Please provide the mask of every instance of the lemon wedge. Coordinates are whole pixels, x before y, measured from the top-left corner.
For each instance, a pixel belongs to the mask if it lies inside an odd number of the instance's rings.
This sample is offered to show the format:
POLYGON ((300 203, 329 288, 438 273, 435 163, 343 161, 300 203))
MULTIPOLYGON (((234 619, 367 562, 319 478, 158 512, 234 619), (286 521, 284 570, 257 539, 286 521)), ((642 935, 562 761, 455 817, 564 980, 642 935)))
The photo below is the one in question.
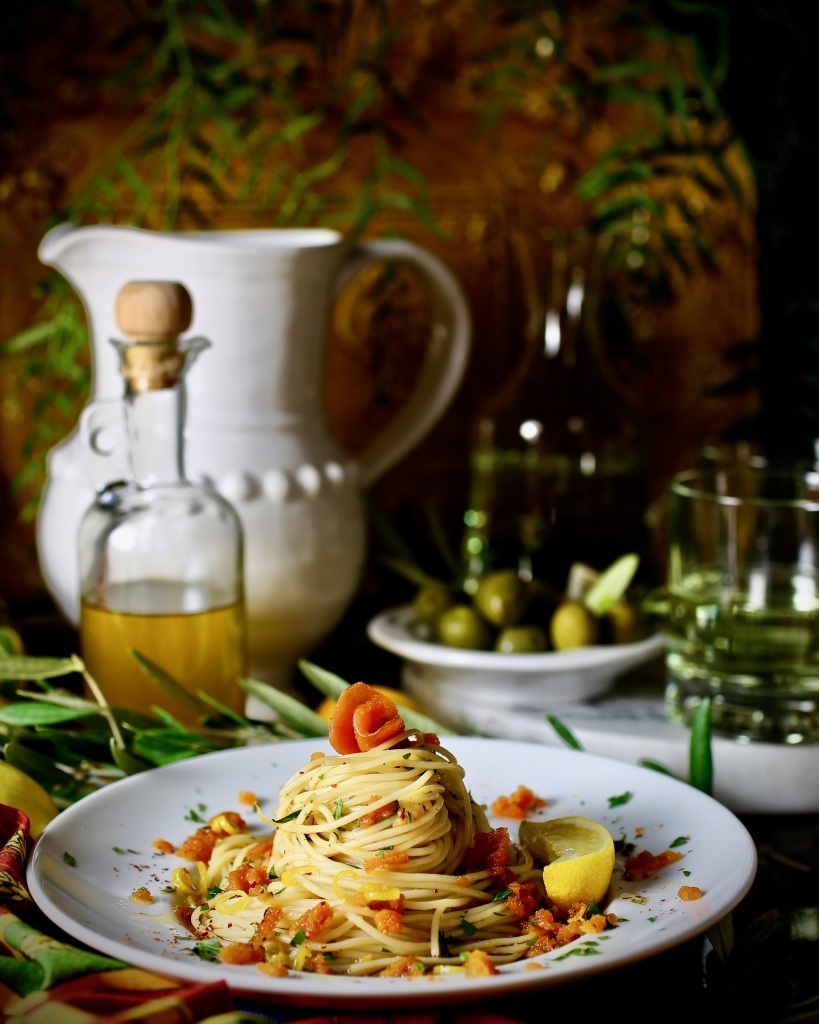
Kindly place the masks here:
POLYGON ((51 797, 38 783, 10 764, 0 760, 0 802, 20 810, 27 814, 30 820, 30 832, 32 839, 38 838, 47 824, 58 814, 58 809, 51 797))
POLYGON ((609 832, 600 824, 583 817, 573 816, 540 822, 522 821, 519 832, 519 843, 545 864, 543 875, 548 897, 554 905, 566 910, 576 904, 602 901, 610 885, 615 858, 614 844, 609 832))

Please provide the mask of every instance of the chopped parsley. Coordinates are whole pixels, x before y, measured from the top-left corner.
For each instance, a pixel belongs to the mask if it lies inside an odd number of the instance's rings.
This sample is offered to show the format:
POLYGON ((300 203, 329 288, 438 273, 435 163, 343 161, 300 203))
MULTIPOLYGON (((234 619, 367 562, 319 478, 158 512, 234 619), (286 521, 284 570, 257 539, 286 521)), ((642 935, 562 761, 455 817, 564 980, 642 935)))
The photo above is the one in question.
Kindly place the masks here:
POLYGON ((617 923, 628 923, 628 919, 620 917, 617 918, 617 923))
POLYGON ((209 900, 214 898, 222 892, 221 888, 218 886, 212 886, 208 891, 207 895, 207 899, 209 900))
POLYGON ((622 853, 626 844, 626 836, 624 833, 621 838, 613 842, 615 854, 619 854, 622 853))
POLYGON ((411 756, 411 752, 406 753, 408 754, 403 755, 403 757, 402 759, 406 760, 410 758, 411 756))
POLYGON ((206 808, 206 804, 200 802, 197 806, 198 811, 200 812, 204 812, 206 808))
POLYGON ((587 920, 594 916, 602 914, 602 912, 599 906, 596 901, 592 899, 588 906, 585 916, 587 920))
POLYGON ((188 814, 183 817, 187 820, 197 823, 204 824, 205 820, 193 809, 190 809, 188 814))
POLYGON ((336 959, 336 955, 331 951, 323 952, 323 959, 326 961, 331 961, 336 959))
POLYGON ((691 873, 691 872, 687 870, 683 870, 683 873, 685 877, 689 877, 691 873))
POLYGON ((451 958, 453 955, 449 947, 447 938, 443 933, 439 933, 439 939, 440 957, 451 958))
POLYGON ((291 947, 296 947, 300 946, 305 942, 306 938, 305 933, 302 927, 297 933, 290 942, 291 947))
POLYGON ((461 921, 461 927, 463 931, 466 936, 471 936, 475 934, 478 929, 474 924, 467 920, 465 916, 462 916, 461 921))
POLYGON ((626 804, 632 799, 633 795, 630 791, 628 791, 618 796, 612 796, 608 798, 609 809, 626 804))
POLYGON ((527 947, 531 947, 532 946, 537 942, 537 938, 534 938, 526 942, 527 947))
POLYGON ((76 867, 76 862, 74 857, 70 853, 64 852, 63 856, 63 860, 65 864, 72 867, 76 867))
POLYGON ((173 887, 166 887, 161 890, 162 893, 167 894, 173 894, 175 891, 173 887))
POLYGON ((685 845, 690 841, 690 837, 686 836, 680 836, 675 839, 670 845, 670 849, 685 845))
POLYGON ((407 811, 407 817, 409 822, 412 823, 413 821, 412 815, 411 812, 407 811))
POLYGON ((381 947, 380 951, 384 953, 388 953, 391 951, 384 947, 381 947))
POLYGON ((287 887, 286 886, 274 893, 272 895, 277 896, 281 894, 285 891, 287 887))
POLYGON ((496 894, 493 898, 492 902, 500 901, 507 898, 512 895, 512 891, 509 887, 496 894))
POLYGON ((394 850, 394 846, 388 846, 384 847, 378 849, 381 851, 390 851, 394 850))
POLYGON ((574 948, 563 954, 554 958, 554 961, 561 961, 573 956, 585 956, 600 955, 600 951, 594 947, 588 946, 580 946, 574 948))
POLYGON ((283 824, 293 820, 299 816, 300 811, 296 810, 285 816, 281 819, 273 819, 274 823, 277 825, 283 824))
POLYGON ((208 961, 217 961, 219 953, 219 943, 217 938, 210 938, 212 939, 201 940, 197 942, 194 948, 195 953, 200 959, 208 961))
POLYGON ((340 797, 336 802, 334 808, 334 820, 338 820, 343 814, 343 801, 340 797))
POLYGON ((279 878, 278 877, 276 873, 275 867, 271 867, 271 868, 268 876, 271 880, 279 878))
POLYGON ((116 846, 112 847, 113 852, 117 853, 119 855, 123 855, 126 851, 116 846))
POLYGON ((650 923, 654 923, 656 920, 656 918, 654 917, 649 917, 648 920, 650 923))
MULTIPOLYGON (((318 776, 318 780, 320 781, 324 779, 325 776, 323 772, 322 774, 318 776)), ((327 954, 325 954, 325 959, 327 956, 327 954)), ((333 955, 331 954, 330 954, 331 956, 333 955)))

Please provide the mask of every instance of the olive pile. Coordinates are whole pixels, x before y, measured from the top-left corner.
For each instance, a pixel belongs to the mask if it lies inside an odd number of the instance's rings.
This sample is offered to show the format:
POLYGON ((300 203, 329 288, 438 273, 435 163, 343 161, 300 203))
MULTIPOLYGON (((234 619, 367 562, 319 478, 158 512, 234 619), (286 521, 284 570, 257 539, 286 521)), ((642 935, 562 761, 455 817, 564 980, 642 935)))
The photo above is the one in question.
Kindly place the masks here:
POLYGON ((424 586, 417 592, 413 605, 416 617, 434 639, 449 647, 476 650, 492 650, 502 653, 538 653, 551 648, 558 651, 600 643, 627 643, 640 639, 643 634, 643 625, 638 611, 624 596, 638 565, 637 555, 626 555, 601 574, 578 562, 572 566, 565 595, 557 596, 537 580, 526 582, 513 570, 495 572, 481 579, 470 604, 459 603, 459 595, 445 584, 434 582, 424 586))

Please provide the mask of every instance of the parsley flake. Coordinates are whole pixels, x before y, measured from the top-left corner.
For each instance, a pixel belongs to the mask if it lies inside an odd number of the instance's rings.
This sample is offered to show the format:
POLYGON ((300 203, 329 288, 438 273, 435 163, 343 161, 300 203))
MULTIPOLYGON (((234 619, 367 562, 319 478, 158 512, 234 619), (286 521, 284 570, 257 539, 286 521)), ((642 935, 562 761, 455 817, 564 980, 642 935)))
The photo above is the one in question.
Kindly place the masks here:
POLYGON ((691 872, 687 870, 683 870, 683 873, 685 877, 689 877, 691 873, 691 872))
POLYGON ((323 959, 326 961, 331 961, 336 959, 336 955, 331 951, 323 952, 323 959))
POLYGON ((632 799, 633 795, 630 791, 628 791, 618 796, 612 796, 608 798, 609 809, 626 804, 632 799))
POLYGON ((462 916, 461 921, 461 927, 463 931, 466 936, 471 936, 475 934, 478 929, 474 924, 467 920, 465 916, 462 916))
POLYGON ((497 893, 493 898, 492 902, 499 901, 508 898, 512 893, 512 889, 508 888, 497 893))
POLYGON ((301 945, 305 942, 306 938, 304 931, 304 929, 300 929, 290 942, 291 947, 297 947, 301 945))
POLYGON ((274 867, 271 867, 268 877, 272 880, 278 878, 276 871, 274 867))
POLYGON ((212 886, 208 891, 207 895, 207 899, 209 900, 214 898, 222 892, 221 888, 218 886, 212 886))
POLYGON ((443 933, 439 933, 439 940, 440 956, 446 958, 452 957, 453 955, 449 948, 447 938, 443 933))
POLYGON ((219 943, 217 938, 210 938, 212 939, 201 940, 197 942, 194 951, 196 956, 203 960, 210 961, 217 961, 219 953, 219 943))
POLYGON ((117 853, 119 855, 124 855, 126 851, 116 846, 112 847, 113 852, 117 853))
POLYGON ((600 915, 602 912, 599 906, 596 901, 592 899, 588 906, 585 916, 588 921, 592 916, 600 915))
POLYGON ((554 958, 554 961, 561 961, 573 956, 584 956, 601 955, 598 949, 588 946, 579 946, 581 947, 576 947, 561 955, 554 958))
POLYGON ((65 864, 72 867, 76 867, 76 863, 75 859, 72 855, 65 851, 63 855, 63 860, 65 864))
POLYGON ((205 822, 203 818, 193 809, 190 809, 188 814, 183 817, 187 820, 197 823, 204 824, 205 822))
POLYGON ((280 825, 288 822, 293 820, 299 816, 300 812, 298 809, 285 816, 281 819, 272 819, 276 825, 280 825))
POLYGON ((336 802, 334 808, 334 819, 337 820, 343 815, 343 801, 340 797, 336 802))
POLYGON ((406 753, 408 754, 403 755, 403 757, 402 759, 406 760, 410 758, 411 756, 411 752, 406 753))
POLYGON ((673 849, 680 846, 686 845, 690 841, 690 837, 686 836, 680 836, 675 839, 668 848, 673 849))

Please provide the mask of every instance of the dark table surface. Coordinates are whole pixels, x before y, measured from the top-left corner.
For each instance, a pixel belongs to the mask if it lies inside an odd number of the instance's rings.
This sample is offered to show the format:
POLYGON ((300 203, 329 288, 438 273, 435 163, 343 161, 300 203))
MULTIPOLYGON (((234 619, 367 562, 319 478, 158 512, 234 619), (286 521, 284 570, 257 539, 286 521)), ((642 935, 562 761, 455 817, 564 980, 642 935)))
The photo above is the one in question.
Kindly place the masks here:
MULTIPOLYGON (((601 1017, 607 1021, 654 1019, 668 1024, 737 1020, 819 1024, 819 815, 787 816, 743 816, 743 820, 759 850, 759 868, 753 887, 733 913, 734 948, 724 964, 704 936, 637 964, 583 980, 520 997, 443 1010, 444 1019, 458 1013, 493 1012, 522 1022, 569 1021, 601 1017)), ((315 661, 345 677, 398 686, 399 661, 367 641, 363 626, 385 602, 363 594, 354 602, 341 624, 313 656, 315 661)), ((11 609, 30 653, 63 655, 77 649, 75 633, 46 602, 11 609)), ((663 683, 661 661, 623 679, 617 686, 624 692, 661 692, 663 683)), ((326 1012, 254 1006, 253 1010, 275 1021, 291 1021, 313 1016, 326 1016, 326 1012)), ((305 683, 302 695, 315 702, 316 695, 305 683)), ((365 1016, 349 1016, 348 1024, 364 1024, 365 1016)), ((385 1014, 386 1018, 400 1020, 400 1015, 385 1014)))

